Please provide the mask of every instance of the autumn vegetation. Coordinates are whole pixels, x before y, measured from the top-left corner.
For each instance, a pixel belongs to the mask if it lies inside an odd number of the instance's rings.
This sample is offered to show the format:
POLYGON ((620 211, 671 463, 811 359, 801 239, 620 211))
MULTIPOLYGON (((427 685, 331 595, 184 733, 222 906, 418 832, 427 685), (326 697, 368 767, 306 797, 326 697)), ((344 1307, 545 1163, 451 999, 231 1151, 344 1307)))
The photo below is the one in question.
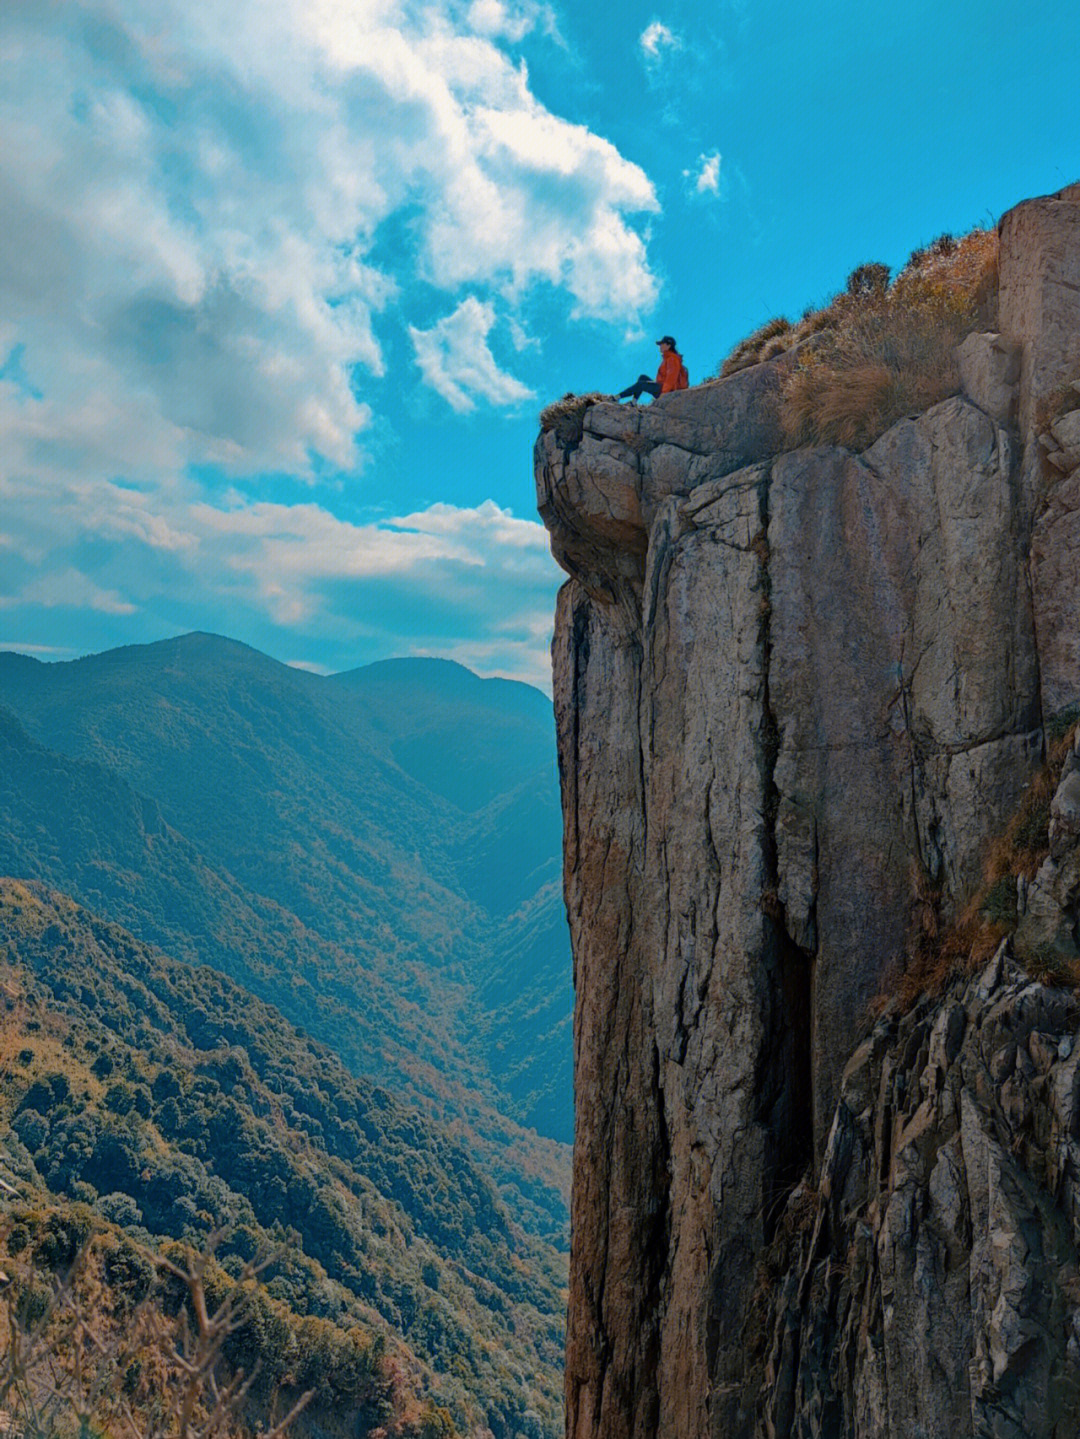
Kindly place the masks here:
POLYGON ((960 389, 954 349, 974 329, 992 327, 997 293, 997 231, 976 229, 958 240, 943 235, 927 248, 915 251, 894 280, 883 263, 864 264, 853 271, 844 290, 819 309, 810 309, 794 324, 781 316, 770 321, 736 347, 719 368, 721 379, 753 364, 789 353, 793 359, 782 380, 782 423, 789 447, 822 443, 862 450, 905 414, 919 413, 960 389))
MULTIPOLYGON (((157 1254, 96 1223, 87 1209, 52 1210, 45 1214, 17 1208, 0 1237, 4 1256, 4 1300, 0 1320, 0 1398, 10 1429, 30 1436, 77 1436, 95 1432, 122 1435, 130 1439, 221 1439, 246 1432, 255 1416, 265 1439, 279 1439, 316 1396, 316 1388, 304 1390, 278 1415, 283 1386, 296 1387, 296 1376, 283 1370, 289 1350, 270 1356, 248 1354, 260 1264, 250 1261, 233 1280, 214 1265, 211 1245, 202 1254, 172 1246, 172 1254, 157 1254)), ((380 1400, 378 1374, 381 1352, 369 1344, 363 1350, 364 1389, 377 1404, 380 1400)))

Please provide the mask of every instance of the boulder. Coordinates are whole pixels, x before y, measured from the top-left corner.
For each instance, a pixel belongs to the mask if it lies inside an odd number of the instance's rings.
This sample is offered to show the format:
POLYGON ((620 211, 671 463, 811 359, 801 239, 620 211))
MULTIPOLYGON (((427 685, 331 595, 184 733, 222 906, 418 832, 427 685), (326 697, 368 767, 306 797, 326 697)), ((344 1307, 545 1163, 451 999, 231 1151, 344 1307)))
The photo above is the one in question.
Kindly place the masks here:
POLYGON ((1080 408, 1068 412, 1057 418, 1051 425, 1051 433, 1061 448, 1075 450, 1080 449, 1080 408))

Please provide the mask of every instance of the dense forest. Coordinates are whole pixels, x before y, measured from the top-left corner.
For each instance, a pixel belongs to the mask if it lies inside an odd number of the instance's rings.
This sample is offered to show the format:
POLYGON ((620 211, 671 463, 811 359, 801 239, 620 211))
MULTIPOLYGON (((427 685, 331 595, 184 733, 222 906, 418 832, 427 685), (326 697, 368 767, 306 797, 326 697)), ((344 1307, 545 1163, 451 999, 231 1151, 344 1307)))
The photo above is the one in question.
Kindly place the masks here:
POLYGON ((274 1254, 233 1346, 235 1361, 260 1362, 263 1386, 316 1387, 319 1404, 352 1413, 352 1433, 446 1412, 461 1432, 488 1426, 498 1439, 558 1431, 563 1262, 557 1252, 516 1225, 467 1146, 377 1085, 354 1077, 329 1050, 218 972, 177 961, 39 884, 0 881, 0 945, 2 1178, 19 1196, 10 1209, 7 1246, 39 1253, 42 1265, 60 1266, 97 1226, 115 1231, 116 1254, 173 1241, 200 1246, 223 1234, 217 1254, 222 1284, 255 1256, 274 1254))

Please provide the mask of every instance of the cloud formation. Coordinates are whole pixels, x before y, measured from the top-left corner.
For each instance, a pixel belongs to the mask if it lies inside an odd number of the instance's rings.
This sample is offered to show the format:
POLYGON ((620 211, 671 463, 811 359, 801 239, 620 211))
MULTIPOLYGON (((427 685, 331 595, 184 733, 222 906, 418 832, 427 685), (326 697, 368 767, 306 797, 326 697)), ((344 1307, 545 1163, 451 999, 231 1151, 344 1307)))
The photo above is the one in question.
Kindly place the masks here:
POLYGON ((682 46, 682 39, 665 24, 658 20, 653 20, 646 28, 639 38, 639 45, 647 62, 655 63, 662 59, 665 53, 680 50, 682 46))
POLYGON ((470 296, 431 329, 423 330, 410 326, 409 331, 418 364, 426 382, 440 394, 458 412, 475 409, 474 396, 481 396, 498 405, 510 405, 533 397, 533 392, 512 376, 500 370, 488 345, 488 336, 495 323, 494 306, 470 296))
POLYGON ((489 499, 476 507, 456 507, 441 502, 415 513, 365 525, 343 521, 318 505, 239 504, 228 511, 203 505, 193 508, 191 522, 198 535, 201 568, 220 567, 251 579, 250 599, 260 597, 270 611, 280 613, 283 604, 290 613, 313 610, 318 586, 328 581, 360 581, 396 577, 437 592, 436 570, 517 572, 548 585, 553 576, 544 527, 537 522, 518 519, 489 499))
POLYGON ((437 653, 460 657, 472 645, 479 667, 548 687, 550 677, 547 650, 556 589, 563 578, 550 556, 545 529, 488 499, 475 507, 438 503, 405 514, 364 522, 345 520, 315 501, 290 504, 251 499, 233 491, 212 503, 194 485, 167 498, 118 485, 62 489, 52 516, 37 515, 32 494, 0 482, 0 503, 15 535, 0 573, 0 608, 9 635, 0 646, 33 650, 37 640, 15 643, 27 616, 43 606, 51 612, 91 611, 106 621, 136 620, 140 639, 197 628, 220 629, 225 615, 231 632, 249 635, 252 642, 310 664, 314 661, 295 650, 306 641, 318 648, 319 662, 339 654, 338 667, 350 667, 359 653, 437 653))
POLYGON ((0 608, 22 605, 39 605, 47 609, 62 608, 81 608, 112 615, 132 615, 136 607, 115 591, 103 590, 86 575, 73 567, 69 566, 52 573, 39 574, 23 586, 18 594, 9 596, 0 594, 0 608))
MULTIPOLYGON (((600 137, 551 113, 531 94, 527 74, 501 46, 544 20, 542 7, 473 0, 455 29, 447 12, 386 0, 208 0, 87 0, 76 8, 13 2, 0 10, 0 308, 6 320, 0 367, 18 344, 24 372, 70 433, 85 399, 120 411, 173 466, 209 462, 243 474, 270 467, 309 473, 313 454, 346 468, 354 462, 353 441, 371 417, 354 392, 354 371, 378 377, 385 367, 379 324, 392 325, 405 286, 419 277, 447 293, 484 286, 506 306, 538 282, 562 288, 579 315, 622 321, 653 303, 657 287, 631 216, 657 207, 648 177, 600 137), (393 274, 373 259, 382 225, 407 208, 414 247, 393 274)), ((494 404, 518 398, 512 386, 476 390, 494 404)))
MULTIPOLYGON (((520 605, 534 615, 552 599, 556 576, 538 527, 478 508, 419 510, 408 522, 355 523, 356 495, 341 488, 371 454, 393 453, 399 416, 421 413, 408 390, 431 387, 456 410, 516 407, 532 393, 510 370, 529 361, 538 306, 621 328, 650 309, 658 295, 642 225, 658 207, 651 180, 603 137, 550 111, 535 95, 517 48, 530 35, 560 45, 553 9, 533 0, 81 0, 68 6, 9 0, 0 7, 0 604, 12 633, 48 643, 80 614, 133 625, 122 636, 163 628, 252 615, 299 633, 381 633, 379 583, 407 610, 410 588, 450 618, 421 628, 431 645, 494 633, 520 605), (480 573, 503 586, 495 609, 474 585, 480 573)), ((387 624, 385 653, 400 651, 411 629, 387 624)))
POLYGON ((684 177, 692 180, 695 193, 699 195, 720 195, 720 176, 721 156, 717 151, 710 154, 702 154, 698 158, 696 171, 684 171, 684 177))

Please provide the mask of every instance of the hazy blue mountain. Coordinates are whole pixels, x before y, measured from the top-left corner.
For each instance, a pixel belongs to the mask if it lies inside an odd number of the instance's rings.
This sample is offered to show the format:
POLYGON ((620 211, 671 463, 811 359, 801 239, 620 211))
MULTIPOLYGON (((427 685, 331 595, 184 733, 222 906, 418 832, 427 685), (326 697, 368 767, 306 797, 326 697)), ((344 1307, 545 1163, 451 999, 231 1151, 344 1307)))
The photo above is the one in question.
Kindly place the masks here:
POLYGON ((482 679, 460 665, 441 660, 398 658, 332 677, 364 699, 373 726, 386 735, 393 757, 413 778, 472 817, 457 843, 456 866, 464 892, 498 922, 476 973, 479 1035, 485 1040, 488 1061, 522 1121, 568 1142, 573 1136, 568 1099, 572 1091, 572 990, 570 960, 561 888, 561 819, 552 709, 548 698, 530 686, 501 679, 482 679))
MULTIPOLYGON (((3 868, 53 883, 147 938, 226 970, 339 1051, 354 1072, 402 1080, 435 1113, 467 1121, 492 1151, 540 1147, 547 1184, 563 1189, 566 1157, 514 1128, 515 1120, 559 1141, 570 1138, 569 1032, 570 960, 558 889, 559 821, 552 718, 547 698, 525 685, 479 678, 460 666, 437 660, 393 661, 329 678, 295 670, 225 638, 197 634, 57 665, 0 654, 0 700, 19 720, 2 730, 7 743, 37 758, 3 764, 0 791, 6 834, 3 868)), ((504 1187, 521 1168, 515 1156, 497 1177, 504 1187)), ((562 1201, 531 1197, 553 1219, 562 1201)))
POLYGON ((394 759, 408 774, 468 814, 542 775, 556 781, 549 797, 558 802, 551 702, 539 691, 523 683, 496 678, 483 679, 457 663, 439 659, 405 658, 387 660, 330 677, 330 684, 362 697, 372 728, 386 736, 394 759))

